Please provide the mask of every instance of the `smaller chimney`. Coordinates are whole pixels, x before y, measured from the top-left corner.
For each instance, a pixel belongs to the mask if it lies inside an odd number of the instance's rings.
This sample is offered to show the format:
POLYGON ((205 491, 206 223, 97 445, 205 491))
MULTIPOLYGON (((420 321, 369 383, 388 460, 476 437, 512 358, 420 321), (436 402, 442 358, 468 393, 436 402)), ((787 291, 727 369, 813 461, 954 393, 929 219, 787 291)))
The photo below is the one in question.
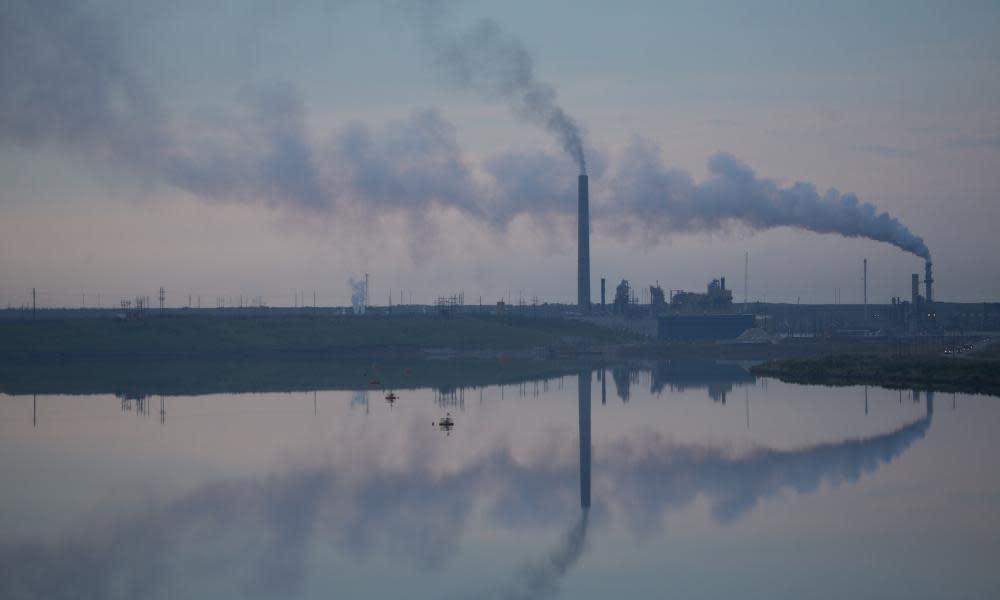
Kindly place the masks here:
POLYGON ((919 292, 919 273, 913 273, 911 277, 911 301, 913 310, 916 310, 920 299, 919 292))
POLYGON ((604 277, 602 277, 601 280, 600 296, 601 300, 601 306, 603 307, 606 305, 605 300, 605 296, 606 282, 604 277))
POLYGON ((925 263, 925 275, 924 279, 925 285, 925 298, 927 303, 930 304, 933 302, 933 287, 932 262, 928 259, 925 263))
POLYGON ((725 277, 721 277, 720 281, 721 283, 721 290, 724 292, 726 289, 726 282, 725 277))

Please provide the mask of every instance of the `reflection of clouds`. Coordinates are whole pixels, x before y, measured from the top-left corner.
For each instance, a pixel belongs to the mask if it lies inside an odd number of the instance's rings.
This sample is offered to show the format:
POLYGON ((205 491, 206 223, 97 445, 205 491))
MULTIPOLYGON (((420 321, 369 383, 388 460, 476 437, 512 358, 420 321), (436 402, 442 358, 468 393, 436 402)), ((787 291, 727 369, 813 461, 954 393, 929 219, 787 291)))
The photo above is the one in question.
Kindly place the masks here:
MULTIPOLYGON (((375 460, 355 457, 346 464, 325 463, 286 472, 259 480, 233 480, 208 484, 173 502, 139 510, 101 526, 85 526, 73 536, 50 542, 0 543, 0 597, 96 598, 165 596, 171 570, 192 563, 211 570, 203 576, 225 576, 249 570, 251 581, 241 584, 257 594, 271 596, 295 594, 304 578, 310 543, 330 543, 360 558, 375 550, 404 556, 427 568, 439 566, 455 553, 466 523, 480 514, 495 525, 508 528, 560 522, 571 506, 578 506, 578 466, 575 458, 548 456, 527 464, 516 460, 505 446, 470 460, 458 469, 444 474, 431 469, 427 451, 412 439, 409 463, 395 467, 380 466, 375 460)), ((890 433, 789 451, 761 450, 737 457, 718 447, 673 444, 653 434, 596 448, 598 470, 593 474, 597 514, 623 514, 638 531, 657 526, 666 511, 686 505, 700 495, 709 499, 713 517, 722 522, 738 519, 763 498, 787 488, 798 493, 813 492, 823 481, 833 484, 852 480, 893 460, 924 435, 930 424, 929 416, 890 433)), ((549 590, 541 574, 530 575, 536 564, 509 584, 514 597, 531 597, 527 589, 549 590)), ((555 552, 547 558, 549 567, 568 569, 579 554, 555 552)))
POLYGON ((833 485, 857 480, 862 473, 875 471, 880 465, 889 463, 925 434, 930 424, 930 416, 893 432, 868 438, 854 439, 789 451, 761 449, 740 457, 728 456, 726 449, 704 446, 683 446, 669 443, 656 433, 637 441, 621 442, 601 451, 601 464, 609 464, 605 483, 615 501, 638 532, 656 526, 663 513, 670 508, 686 505, 700 495, 709 499, 713 517, 720 522, 733 521, 755 506, 760 499, 789 488, 799 494, 814 492, 823 481, 833 485), (620 464, 628 468, 614 468, 620 464))

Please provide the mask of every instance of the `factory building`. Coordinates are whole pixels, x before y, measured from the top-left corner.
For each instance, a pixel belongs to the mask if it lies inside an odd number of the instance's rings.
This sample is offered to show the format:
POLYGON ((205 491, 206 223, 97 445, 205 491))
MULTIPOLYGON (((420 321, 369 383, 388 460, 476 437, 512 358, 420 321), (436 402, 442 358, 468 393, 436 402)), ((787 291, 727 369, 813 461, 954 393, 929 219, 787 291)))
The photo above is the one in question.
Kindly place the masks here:
POLYGON ((731 310, 733 296, 732 291, 726 288, 726 281, 724 277, 710 281, 705 294, 683 291, 674 291, 671 297, 671 308, 676 312, 696 313, 713 312, 725 312, 731 310))
POLYGON ((688 315, 677 314, 658 317, 657 324, 658 339, 680 341, 701 341, 731 339, 738 337, 747 330, 753 328, 755 324, 755 317, 751 314, 718 314, 688 315))
POLYGON ((924 285, 925 289, 925 296, 920 296, 920 280, 919 273, 912 273, 911 278, 911 296, 909 321, 910 327, 916 327, 922 324, 926 325, 936 320, 936 311, 933 300, 933 282, 932 263, 928 259, 925 263, 924 285))

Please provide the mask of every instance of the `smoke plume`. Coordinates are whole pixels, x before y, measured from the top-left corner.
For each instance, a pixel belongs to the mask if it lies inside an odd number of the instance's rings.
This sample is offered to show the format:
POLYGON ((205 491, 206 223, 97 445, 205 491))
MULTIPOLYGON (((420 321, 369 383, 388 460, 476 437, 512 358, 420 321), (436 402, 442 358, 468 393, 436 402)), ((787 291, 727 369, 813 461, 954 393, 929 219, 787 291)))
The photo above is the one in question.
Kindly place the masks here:
MULTIPOLYGON (((123 31, 110 19, 83 4, 60 0, 37 2, 14 0, 3 5, 0 21, 0 144, 30 148, 52 144, 91 159, 102 159, 147 181, 167 185, 209 201, 253 203, 305 215, 375 220, 385 214, 400 215, 407 221, 406 234, 420 241, 434 238, 433 215, 440 210, 456 211, 468 219, 500 231, 519 215, 542 221, 571 220, 575 210, 575 183, 568 160, 541 152, 507 152, 483 159, 480 171, 462 153, 454 126, 431 109, 374 129, 358 122, 319 141, 311 134, 305 102, 292 84, 278 82, 244 87, 233 104, 198 118, 166 114, 129 61, 123 31)), ((650 244, 669 234, 723 230, 735 224, 758 230, 786 227, 883 241, 928 260, 927 245, 896 218, 851 194, 832 189, 821 194, 814 185, 798 182, 786 187, 758 175, 730 154, 710 158, 708 179, 698 183, 686 172, 664 166, 657 146, 637 139, 602 178, 602 162, 597 160, 592 213, 597 233, 623 239, 641 237, 650 244)), ((532 57, 521 42, 487 19, 456 35, 445 27, 445 12, 437 2, 425 0, 415 10, 436 62, 455 84, 507 102, 518 115, 551 131, 582 173, 586 166, 581 129, 557 102, 554 88, 536 77, 532 57)))
POLYGON ((424 2, 422 12, 422 22, 426 39, 434 55, 435 62, 458 87, 473 90, 488 97, 505 100, 516 115, 528 122, 540 126, 553 135, 577 165, 581 174, 586 174, 586 163, 582 130, 578 123, 558 104, 556 92, 552 85, 537 79, 532 56, 520 40, 506 32, 493 20, 483 19, 459 35, 445 31, 441 22, 443 15, 437 2, 424 2))
POLYGON ((357 315, 365 313, 367 297, 367 285, 365 279, 356 279, 352 277, 349 281, 351 289, 351 301, 353 313, 357 315))
POLYGON ((119 164, 136 165, 155 161, 164 144, 162 111, 152 95, 143 85, 126 59, 119 33, 108 17, 89 10, 81 3, 70 0, 12 0, 0 6, 0 143, 12 143, 33 148, 45 143, 61 144, 79 151, 114 158, 119 164))
POLYGON ((833 233, 848 237, 860 237, 891 244, 927 260, 931 253, 922 239, 914 234, 897 219, 867 202, 862 202, 853 194, 831 189, 821 195, 813 184, 798 182, 784 188, 771 180, 758 177, 748 166, 729 154, 719 153, 708 162, 709 177, 698 184, 687 172, 667 168, 661 161, 659 149, 648 141, 636 139, 627 150, 612 184, 613 203, 607 205, 603 216, 615 221, 620 231, 640 227, 647 239, 655 242, 660 236, 670 232, 692 232, 717 230, 737 222, 756 230, 790 227, 821 233, 833 233))

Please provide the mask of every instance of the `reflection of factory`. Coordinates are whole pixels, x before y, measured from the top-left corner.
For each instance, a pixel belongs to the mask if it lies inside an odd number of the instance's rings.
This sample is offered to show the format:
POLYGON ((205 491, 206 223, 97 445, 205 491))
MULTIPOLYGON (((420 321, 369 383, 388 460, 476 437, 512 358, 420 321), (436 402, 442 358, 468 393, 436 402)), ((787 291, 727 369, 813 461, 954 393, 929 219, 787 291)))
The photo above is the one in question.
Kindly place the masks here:
POLYGON ((658 394, 668 385, 672 390, 683 391, 690 388, 706 388, 713 401, 725 403, 727 395, 736 386, 756 383, 756 377, 743 367, 737 364, 698 360, 672 360, 655 364, 652 368, 651 392, 658 394))
MULTIPOLYGON (((659 394, 666 388, 679 391, 690 389, 706 388, 713 401, 725 402, 727 394, 736 386, 754 384, 757 380, 749 371, 737 364, 695 359, 687 360, 675 360, 655 363, 652 367, 642 367, 622 365, 611 368, 611 375, 618 398, 624 403, 629 402, 632 384, 641 384, 648 375, 650 393, 659 394)), ((602 400, 607 377, 605 370, 598 374, 602 382, 602 400)))

